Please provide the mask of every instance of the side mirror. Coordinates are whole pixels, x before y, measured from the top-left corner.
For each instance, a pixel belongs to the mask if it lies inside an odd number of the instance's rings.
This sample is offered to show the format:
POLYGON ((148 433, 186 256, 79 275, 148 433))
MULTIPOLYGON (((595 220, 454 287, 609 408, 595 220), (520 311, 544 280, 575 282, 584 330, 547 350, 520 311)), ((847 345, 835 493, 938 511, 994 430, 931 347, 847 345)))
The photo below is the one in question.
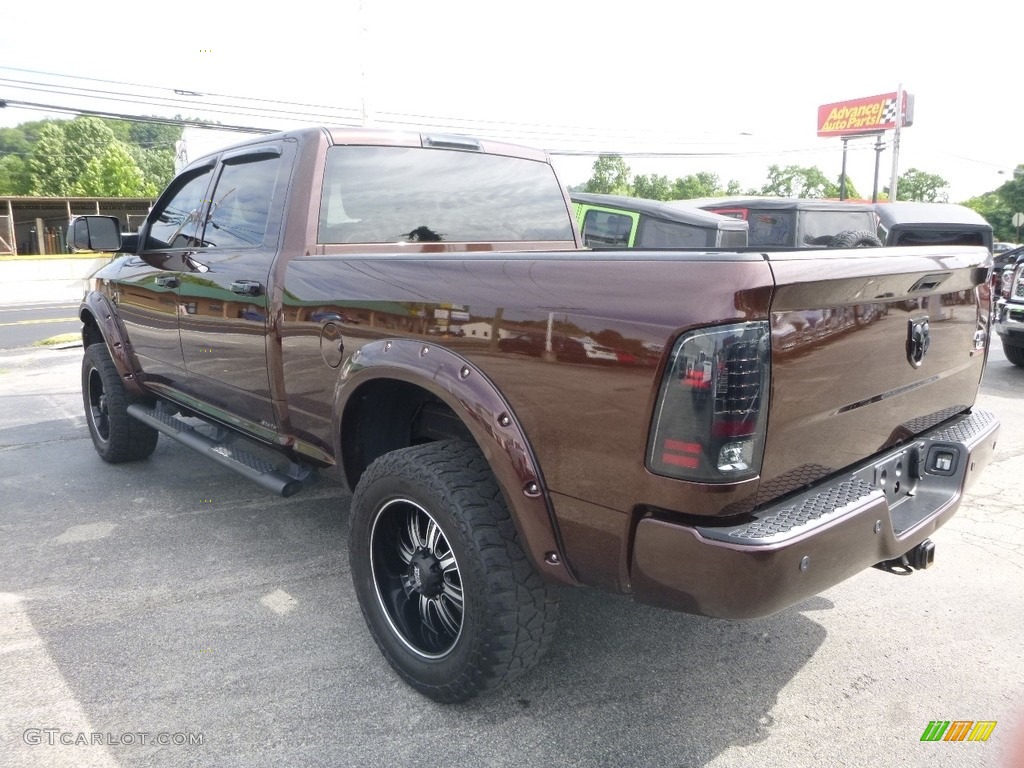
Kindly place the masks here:
POLYGON ((111 216, 88 215, 75 217, 70 221, 68 243, 73 252, 81 250, 114 252, 121 249, 121 231, 119 219, 111 216))

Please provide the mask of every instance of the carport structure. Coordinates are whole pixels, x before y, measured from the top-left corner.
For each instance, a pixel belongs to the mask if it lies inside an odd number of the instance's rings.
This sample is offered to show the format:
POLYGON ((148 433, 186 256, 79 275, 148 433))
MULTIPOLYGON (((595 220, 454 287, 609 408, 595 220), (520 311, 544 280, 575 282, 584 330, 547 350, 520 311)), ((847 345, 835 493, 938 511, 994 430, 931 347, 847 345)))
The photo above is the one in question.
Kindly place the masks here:
POLYGON ((154 202, 152 198, 45 197, 25 196, 0 196, 0 255, 54 255, 68 253, 66 235, 68 223, 73 216, 85 214, 113 215, 119 218, 125 231, 135 232, 154 202))

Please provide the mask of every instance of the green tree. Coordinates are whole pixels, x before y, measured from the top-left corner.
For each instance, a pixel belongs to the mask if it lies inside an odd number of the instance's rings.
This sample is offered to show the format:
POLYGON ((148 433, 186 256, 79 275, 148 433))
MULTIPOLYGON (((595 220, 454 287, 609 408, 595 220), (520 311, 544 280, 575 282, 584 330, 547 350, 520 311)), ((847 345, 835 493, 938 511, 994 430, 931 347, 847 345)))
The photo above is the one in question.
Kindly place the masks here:
POLYGON ((110 131, 116 140, 127 144, 132 142, 131 133, 131 128, 132 124, 130 121, 110 118, 98 118, 110 131))
MULTIPOLYGON (((849 175, 846 179, 846 195, 845 199, 852 200, 862 198, 849 175)), ((839 192, 841 176, 837 177, 836 186, 837 192, 835 197, 839 197, 839 192)))
POLYGON ((996 241, 1014 241, 1016 237, 1016 229, 1012 224, 1012 216, 1014 212, 1008 203, 997 192, 993 191, 964 201, 962 204, 982 215, 993 228, 994 237, 996 241))
POLYGON ((1017 166, 1013 173, 1013 177, 995 190, 995 193, 1005 202, 1011 213, 1018 212, 1024 212, 1024 163, 1017 166))
MULTIPOLYGON (((927 173, 911 167, 904 173, 899 176, 897 183, 897 201, 948 202, 948 195, 949 183, 939 175, 927 173)), ((885 187, 884 192, 888 197, 890 193, 889 187, 885 187)))
POLYGON ((141 190, 138 194, 142 196, 154 197, 169 184, 174 175, 174 164, 175 154, 173 149, 158 147, 144 149, 136 145, 129 145, 134 160, 142 173, 144 182, 141 190))
POLYGON ((67 121, 53 121, 43 127, 28 159, 31 194, 64 196, 74 194, 73 190, 90 161, 103 155, 104 151, 116 140, 113 132, 98 118, 85 117, 67 121))
POLYGON ((24 157, 28 154, 31 148, 31 144, 19 128, 15 127, 11 128, 0 128, 0 155, 4 156, 15 155, 24 157))
POLYGON ((633 179, 631 193, 635 197, 656 200, 667 200, 672 199, 672 186, 667 176, 663 175, 652 174, 648 176, 644 175, 637 176, 633 179))
POLYGON ((180 141, 184 129, 179 125, 169 125, 160 123, 138 122, 130 122, 129 141, 144 149, 161 148, 173 150, 175 142, 180 141))
POLYGON ((114 131, 101 119, 89 117, 79 117, 63 123, 65 142, 65 156, 72 180, 72 184, 83 174, 90 161, 103 154, 106 149, 118 140, 114 131))
POLYGON ((631 170, 620 155, 603 154, 594 162, 592 176, 585 184, 583 191, 591 193, 629 195, 631 187, 630 182, 631 170))
POLYGON ((13 127, 0 128, 0 155, 16 154, 23 158, 27 157, 32 147, 39 137, 40 132, 45 125, 52 121, 43 120, 23 123, 13 127))
POLYGON ((728 182, 726 188, 721 192, 726 196, 736 196, 742 194, 742 188, 740 182, 737 180, 733 179, 728 182))
POLYGON ((143 174, 132 155, 131 148, 122 142, 114 140, 100 155, 89 160, 85 168, 72 187, 72 194, 79 196, 118 197, 129 197, 143 195, 144 179, 143 174))
POLYGON ((8 154, 0 157, 0 195, 30 195, 30 182, 27 164, 23 158, 16 154, 8 154))
POLYGON ((768 181, 761 189, 760 194, 769 196, 815 198, 837 198, 839 192, 838 185, 830 181, 817 166, 804 167, 792 165, 781 168, 773 163, 768 170, 768 181))
POLYGON ((27 161, 30 181, 30 195, 68 195, 73 182, 66 162, 65 151, 66 142, 64 128, 60 122, 52 122, 43 127, 27 161))
POLYGON ((692 199, 717 196, 719 192, 719 178, 716 174, 704 171, 677 178, 673 185, 673 199, 692 199))
POLYGON ((80 117, 73 120, 49 121, 22 124, 15 129, 0 130, 0 154, 7 152, 18 153, 26 159, 23 170, 13 161, 6 159, 0 171, 0 193, 49 195, 128 196, 155 197, 174 177, 175 142, 181 138, 181 126, 80 117))

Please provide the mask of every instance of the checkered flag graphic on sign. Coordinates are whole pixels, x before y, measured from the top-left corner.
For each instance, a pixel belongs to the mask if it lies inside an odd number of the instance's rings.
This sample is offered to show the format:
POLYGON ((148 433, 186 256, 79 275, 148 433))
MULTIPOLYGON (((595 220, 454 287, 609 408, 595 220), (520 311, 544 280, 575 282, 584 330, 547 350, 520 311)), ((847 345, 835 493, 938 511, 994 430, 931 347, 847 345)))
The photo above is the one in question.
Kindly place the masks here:
POLYGON ((880 122, 882 125, 891 124, 895 124, 897 115, 896 98, 886 100, 883 110, 880 122))

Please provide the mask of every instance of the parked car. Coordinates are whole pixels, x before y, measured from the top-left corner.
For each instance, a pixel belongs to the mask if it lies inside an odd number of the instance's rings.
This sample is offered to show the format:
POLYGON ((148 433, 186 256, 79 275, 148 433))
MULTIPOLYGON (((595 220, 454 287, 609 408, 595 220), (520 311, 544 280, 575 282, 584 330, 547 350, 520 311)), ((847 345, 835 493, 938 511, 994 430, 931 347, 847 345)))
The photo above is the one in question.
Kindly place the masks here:
POLYGON ((1013 268, 1024 255, 1024 246, 1018 246, 1011 250, 998 253, 993 255, 992 278, 992 284, 996 296, 1007 297, 1009 284, 1013 268))
POLYGON ((513 352, 538 357, 544 353, 545 347, 545 336, 539 333, 535 334, 527 333, 518 333, 503 337, 498 340, 498 350, 505 352, 513 352))
POLYGON ((993 316, 993 329, 1000 338, 1005 356, 1010 362, 1019 367, 1024 367, 1024 245, 1002 255, 1003 258, 1011 260, 1002 267, 993 316))
POLYGON ((781 247, 857 247, 880 244, 875 235, 877 218, 872 204, 832 200, 800 198, 746 197, 706 198, 688 201, 691 205, 748 222, 748 243, 754 246, 781 247))
POLYGON ((623 196, 585 193, 571 193, 574 211, 583 236, 584 245, 593 248, 628 248, 737 247, 747 245, 747 225, 743 221, 701 210, 684 201, 657 201, 623 196))

